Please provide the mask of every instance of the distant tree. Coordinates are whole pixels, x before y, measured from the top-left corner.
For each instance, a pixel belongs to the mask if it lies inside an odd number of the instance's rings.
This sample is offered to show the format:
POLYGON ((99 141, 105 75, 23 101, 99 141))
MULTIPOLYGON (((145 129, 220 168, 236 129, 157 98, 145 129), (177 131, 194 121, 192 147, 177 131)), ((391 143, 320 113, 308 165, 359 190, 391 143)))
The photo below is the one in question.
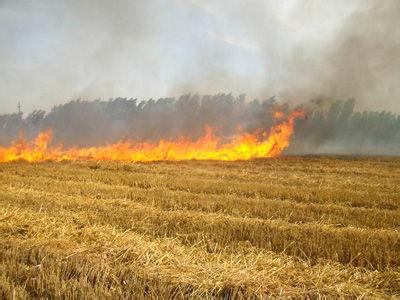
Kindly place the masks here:
MULTIPOLYGON (((205 125, 215 128, 221 137, 231 137, 239 127, 244 131, 253 131, 257 129, 268 130, 277 122, 273 115, 278 111, 289 113, 293 108, 289 104, 278 102, 275 97, 263 100, 246 101, 245 95, 220 94, 210 95, 185 94, 177 98, 161 98, 156 100, 140 101, 130 98, 112 98, 106 101, 101 100, 87 101, 77 99, 61 105, 54 106, 49 113, 41 110, 34 111, 25 118, 19 113, 0 115, 0 145, 8 144, 17 136, 19 131, 24 130, 27 137, 32 137, 42 130, 52 127, 55 143, 62 143, 68 146, 91 146, 128 139, 140 141, 157 141, 161 139, 173 139, 183 135, 197 140, 203 133, 205 125)), ((355 103, 354 99, 334 101, 330 99, 319 98, 304 105, 307 112, 307 119, 296 121, 296 129, 288 151, 317 152, 321 149, 329 148, 339 152, 361 152, 372 147, 383 149, 389 149, 400 154, 400 116, 389 112, 355 111, 355 103)))

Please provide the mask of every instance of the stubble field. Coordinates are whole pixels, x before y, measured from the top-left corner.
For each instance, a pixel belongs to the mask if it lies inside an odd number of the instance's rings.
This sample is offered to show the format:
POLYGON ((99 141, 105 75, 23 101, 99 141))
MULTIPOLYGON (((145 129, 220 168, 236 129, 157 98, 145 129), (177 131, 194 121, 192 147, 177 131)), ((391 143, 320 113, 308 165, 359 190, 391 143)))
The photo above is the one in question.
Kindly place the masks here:
POLYGON ((0 297, 94 298, 147 297, 171 298, 196 297, 224 298, 280 296, 368 296, 373 297, 400 296, 400 158, 284 157, 283 158, 237 162, 216 162, 204 161, 141 163, 133 164, 109 162, 46 162, 33 164, 22 162, 0 164, 0 297))

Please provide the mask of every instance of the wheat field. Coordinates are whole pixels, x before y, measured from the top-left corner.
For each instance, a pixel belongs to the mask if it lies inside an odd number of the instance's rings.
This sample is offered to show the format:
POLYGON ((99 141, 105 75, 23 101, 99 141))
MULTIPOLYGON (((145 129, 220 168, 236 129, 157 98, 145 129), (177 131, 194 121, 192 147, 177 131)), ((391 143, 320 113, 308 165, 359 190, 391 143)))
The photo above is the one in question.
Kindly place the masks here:
POLYGON ((198 161, 145 163, 87 162, 35 163, 17 162, 0 164, 0 298, 226 298, 262 298, 270 296, 295 297, 400 297, 400 158, 282 157, 283 158, 235 162, 198 161))

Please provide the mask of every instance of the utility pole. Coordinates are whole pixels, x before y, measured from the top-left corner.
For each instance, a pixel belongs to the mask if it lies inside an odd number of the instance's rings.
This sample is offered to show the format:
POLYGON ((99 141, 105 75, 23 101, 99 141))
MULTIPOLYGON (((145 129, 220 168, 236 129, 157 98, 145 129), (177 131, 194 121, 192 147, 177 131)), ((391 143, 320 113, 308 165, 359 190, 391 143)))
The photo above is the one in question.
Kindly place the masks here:
POLYGON ((18 112, 18 114, 21 114, 22 111, 21 110, 22 106, 21 108, 21 105, 19 101, 17 106, 18 112))

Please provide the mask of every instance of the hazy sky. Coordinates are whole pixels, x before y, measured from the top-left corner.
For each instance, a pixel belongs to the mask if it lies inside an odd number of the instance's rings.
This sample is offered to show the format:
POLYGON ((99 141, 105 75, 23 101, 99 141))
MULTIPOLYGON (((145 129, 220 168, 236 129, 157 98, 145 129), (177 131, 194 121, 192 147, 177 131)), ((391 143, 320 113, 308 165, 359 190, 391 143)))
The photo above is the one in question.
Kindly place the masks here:
POLYGON ((277 95, 283 99, 302 100, 315 95, 327 94, 334 97, 354 97, 362 103, 361 107, 400 110, 399 97, 399 39, 400 0, 281 0, 222 0, 218 1, 198 0, 115 0, 64 0, 0 0, 0 113, 15 111, 18 100, 22 103, 24 110, 43 109, 77 98, 90 99, 106 99, 119 96, 143 99, 178 95, 182 93, 214 93, 221 92, 246 93, 252 97, 265 97, 277 95))

